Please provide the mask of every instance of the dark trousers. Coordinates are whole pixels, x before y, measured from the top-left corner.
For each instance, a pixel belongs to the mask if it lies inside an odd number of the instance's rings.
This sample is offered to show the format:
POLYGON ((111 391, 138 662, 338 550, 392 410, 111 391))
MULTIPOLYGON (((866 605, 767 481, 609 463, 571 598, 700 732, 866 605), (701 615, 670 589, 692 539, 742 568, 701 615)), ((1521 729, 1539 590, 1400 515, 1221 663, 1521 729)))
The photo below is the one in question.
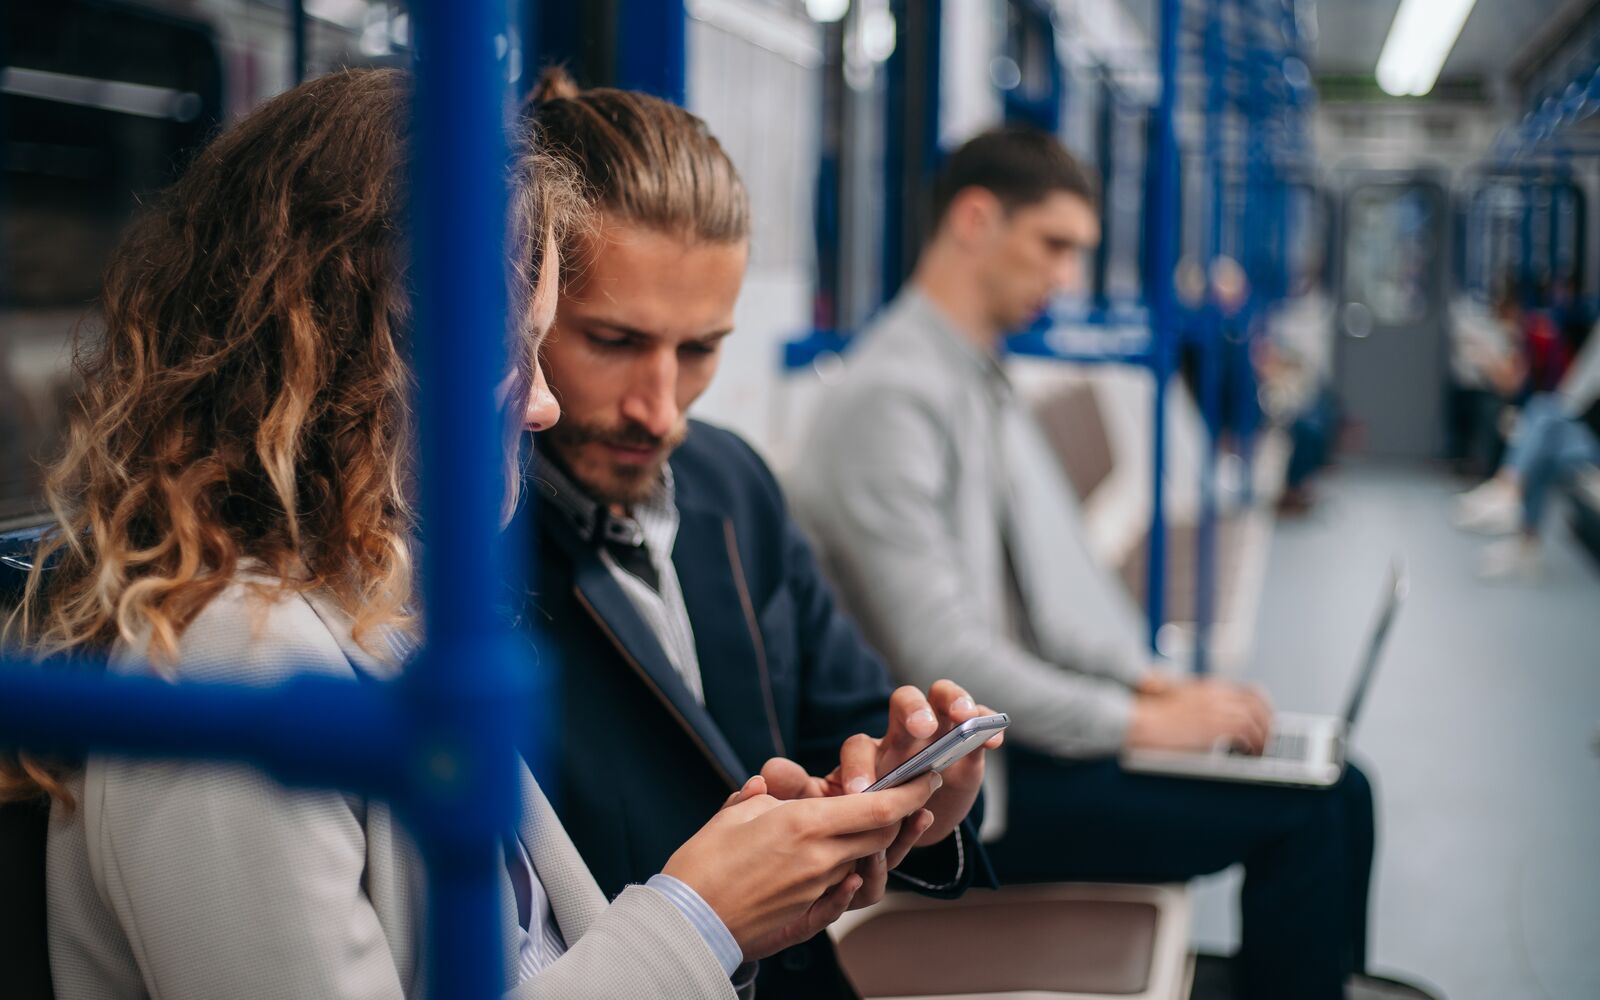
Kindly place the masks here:
POLYGON ((1337 398, 1330 387, 1325 385, 1319 389, 1314 400, 1291 421, 1290 432, 1292 447, 1286 477, 1287 485, 1292 488, 1303 486, 1312 475, 1323 468, 1333 459, 1339 431, 1340 413, 1337 398))
POLYGON ((1498 469, 1505 451, 1505 442, 1499 430, 1500 414, 1506 404, 1496 393, 1482 389, 1456 387, 1451 390, 1449 406, 1450 411, 1448 457, 1456 462, 1460 471, 1474 478, 1488 478, 1498 469))
POLYGON ((1333 789, 1301 789, 1134 775, 1123 772, 1115 761, 1070 762, 1008 746, 1010 801, 1006 836, 989 850, 1002 883, 1058 881, 1182 881, 1242 863, 1246 871, 1241 903, 1242 940, 1234 974, 1241 996, 1249 1000, 1342 1000, 1345 977, 1364 969, 1369 881, 1375 845, 1372 790, 1364 774, 1352 764, 1333 789))

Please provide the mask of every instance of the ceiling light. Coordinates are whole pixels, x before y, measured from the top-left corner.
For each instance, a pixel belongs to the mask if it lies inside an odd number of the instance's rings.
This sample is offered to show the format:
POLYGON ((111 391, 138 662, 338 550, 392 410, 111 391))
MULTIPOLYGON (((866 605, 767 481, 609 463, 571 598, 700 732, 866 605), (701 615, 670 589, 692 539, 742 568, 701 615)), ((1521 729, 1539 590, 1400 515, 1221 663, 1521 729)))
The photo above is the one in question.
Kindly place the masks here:
POLYGON ((1380 55, 1375 73, 1379 87, 1392 96, 1421 96, 1430 92, 1474 5, 1475 0, 1402 0, 1380 55))
POLYGON ((821 23, 833 23, 842 19, 848 10, 850 0, 805 0, 805 7, 808 15, 815 21, 821 23))
POLYGON ((880 63, 887 61, 894 52, 897 41, 897 24, 894 15, 887 5, 881 7, 864 11, 860 27, 860 42, 863 53, 873 62, 880 63))

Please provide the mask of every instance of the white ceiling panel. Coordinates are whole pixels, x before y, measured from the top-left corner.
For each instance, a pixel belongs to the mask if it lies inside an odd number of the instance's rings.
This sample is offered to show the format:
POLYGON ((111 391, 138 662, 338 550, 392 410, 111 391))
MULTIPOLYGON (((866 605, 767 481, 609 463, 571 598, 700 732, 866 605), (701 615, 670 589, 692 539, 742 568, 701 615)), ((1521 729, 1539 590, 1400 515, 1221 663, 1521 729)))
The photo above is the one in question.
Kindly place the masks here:
MULTIPOLYGON (((1478 0, 1441 75, 1442 79, 1470 76, 1495 78, 1507 72, 1535 37, 1573 10, 1587 6, 1590 0, 1478 0)), ((1372 73, 1400 0, 1321 0, 1315 7, 1319 32, 1312 60, 1315 72, 1337 74, 1372 73)), ((1130 12, 1150 29, 1157 0, 1122 0, 1130 12)), ((1188 0, 1191 9, 1203 9, 1205 1, 1188 0)))

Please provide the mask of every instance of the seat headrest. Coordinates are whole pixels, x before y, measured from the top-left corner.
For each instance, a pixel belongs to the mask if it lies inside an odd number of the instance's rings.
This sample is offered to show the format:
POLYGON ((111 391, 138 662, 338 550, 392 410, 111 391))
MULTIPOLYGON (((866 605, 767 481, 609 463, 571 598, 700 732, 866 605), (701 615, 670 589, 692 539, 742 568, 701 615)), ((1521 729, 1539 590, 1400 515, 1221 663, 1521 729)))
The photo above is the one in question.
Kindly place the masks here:
POLYGON ((49 522, 40 522, 17 527, 0 533, 0 614, 15 607, 20 600, 35 558, 40 539, 49 526, 49 522))

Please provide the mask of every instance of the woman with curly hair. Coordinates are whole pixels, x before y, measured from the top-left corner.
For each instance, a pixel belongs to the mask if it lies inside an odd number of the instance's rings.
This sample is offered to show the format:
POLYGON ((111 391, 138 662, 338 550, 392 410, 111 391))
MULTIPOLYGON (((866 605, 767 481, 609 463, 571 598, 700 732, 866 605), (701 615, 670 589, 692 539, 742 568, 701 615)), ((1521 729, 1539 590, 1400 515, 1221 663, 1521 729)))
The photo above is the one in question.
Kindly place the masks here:
MULTIPOLYGON (((416 530, 404 227, 408 77, 392 70, 333 73, 273 99, 216 138, 134 228, 113 260, 104 291, 104 333, 79 359, 82 387, 66 452, 50 473, 48 491, 57 522, 36 563, 7 638, 40 659, 99 658, 117 672, 266 684, 305 669, 336 676, 394 677, 418 639, 412 555, 416 530)), ((66 767, 13 756, 0 765, 0 801, 50 797, 47 871, 49 950, 57 995, 64 997, 416 997, 422 990, 423 873, 414 848, 384 802, 328 791, 288 789, 242 764, 137 761, 97 755, 66 767)), ((522 822, 506 836, 504 984, 516 997, 732 996, 751 976, 744 964, 813 933, 841 913, 861 884, 858 859, 909 849, 936 778, 849 799, 777 803, 756 777, 654 877, 607 903, 530 777, 524 777, 522 822)), ((560 415, 537 364, 538 347, 553 314, 560 239, 584 211, 561 170, 527 149, 518 156, 512 193, 512 372, 503 384, 508 467, 523 429, 547 429, 560 415)))

